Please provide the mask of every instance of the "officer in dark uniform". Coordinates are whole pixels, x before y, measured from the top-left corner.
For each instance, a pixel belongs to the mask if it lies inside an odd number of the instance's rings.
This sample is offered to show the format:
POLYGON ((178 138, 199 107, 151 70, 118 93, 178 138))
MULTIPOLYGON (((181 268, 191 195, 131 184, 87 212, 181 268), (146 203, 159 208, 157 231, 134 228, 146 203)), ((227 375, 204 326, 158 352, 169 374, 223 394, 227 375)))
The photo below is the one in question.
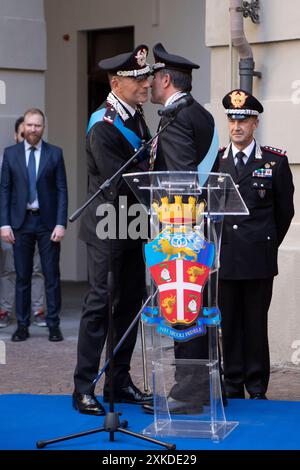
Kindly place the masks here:
POLYGON ((269 380, 270 368, 267 328, 269 306, 271 302, 273 279, 278 273, 277 261, 278 249, 286 234, 294 214, 293 199, 294 187, 287 157, 281 150, 261 145, 252 137, 259 123, 258 115, 263 112, 263 106, 253 95, 237 88, 224 96, 223 103, 227 113, 231 144, 219 151, 219 170, 232 176, 249 210, 249 216, 226 216, 224 220, 220 261, 219 304, 222 315, 222 327, 225 383, 227 393, 229 398, 244 398, 245 388, 252 399, 265 399, 269 380))
MULTIPOLYGON (((191 105, 183 108, 178 113, 173 123, 154 141, 151 151, 151 165, 154 171, 199 171, 203 173, 210 173, 217 157, 218 147, 218 137, 213 117, 204 107, 194 99, 191 105)), ((158 43, 152 48, 155 62, 152 67, 153 79, 151 85, 151 102, 166 106, 175 105, 178 100, 190 95, 192 88, 192 71, 200 66, 183 57, 167 52, 162 44, 158 43)), ((199 377, 199 368, 188 368, 177 365, 175 375, 175 383, 170 391, 168 402, 169 410, 174 413, 198 413, 202 411, 202 404, 199 399, 199 390, 203 392, 204 399, 209 399, 209 386, 207 377, 199 377)), ((208 334, 185 342, 174 342, 175 359, 208 359, 208 334)), ((163 117, 158 125, 160 129, 165 123, 167 118, 163 117)), ((143 410, 150 412, 154 409, 149 405, 145 405, 143 410)))
MULTIPOLYGON (((84 213, 79 237, 87 243, 89 291, 84 301, 79 333, 77 363, 74 377, 75 389, 73 396, 73 406, 82 413, 102 415, 106 412, 95 396, 93 381, 98 373, 100 358, 108 332, 108 299, 107 280, 109 253, 111 251, 115 290, 114 295, 114 336, 115 344, 119 341, 140 308, 145 290, 145 271, 142 253, 142 240, 119 239, 99 239, 96 233, 96 226, 100 219, 96 216, 97 206, 106 200, 114 204, 118 221, 122 206, 119 207, 119 196, 127 196, 127 204, 137 202, 121 176, 107 191, 104 199, 93 202, 84 213)), ((148 79, 150 68, 146 62, 148 47, 140 44, 132 53, 126 53, 99 62, 99 67, 108 72, 111 89, 106 101, 92 116, 89 123, 87 135, 88 197, 94 194, 102 183, 111 176, 129 159, 140 146, 142 141, 151 138, 142 114, 141 104, 147 102, 149 85, 148 79)), ((133 383, 129 374, 131 358, 136 340, 137 326, 131 332, 115 356, 114 367, 114 401, 141 404, 148 401, 152 398, 142 393, 133 383)), ((109 385, 106 377, 104 388, 104 401, 108 401, 109 385)), ((147 167, 143 161, 133 170, 149 169, 149 157, 147 167)))
MULTIPOLYGON (((157 139, 152 148, 152 164, 154 171, 195 171, 199 170, 204 173, 210 172, 216 158, 218 141, 216 129, 213 117, 206 109, 194 99, 191 105, 180 110, 175 120, 157 139)), ((151 102, 166 106, 172 105, 185 96, 189 96, 192 89, 192 70, 199 69, 198 65, 183 57, 168 53, 160 42, 153 47, 155 63, 152 67, 153 79, 151 86, 151 102)), ((167 118, 163 117, 159 124, 159 128, 165 124, 167 118)))

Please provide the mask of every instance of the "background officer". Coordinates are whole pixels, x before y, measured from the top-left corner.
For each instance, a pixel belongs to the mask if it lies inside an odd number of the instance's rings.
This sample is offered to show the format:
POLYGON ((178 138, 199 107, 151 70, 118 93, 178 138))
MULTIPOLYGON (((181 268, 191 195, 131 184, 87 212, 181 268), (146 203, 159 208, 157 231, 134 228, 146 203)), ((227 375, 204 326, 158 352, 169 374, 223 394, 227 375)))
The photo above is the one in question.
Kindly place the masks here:
MULTIPOLYGON (((201 172, 210 172, 217 155, 218 141, 214 120, 211 114, 200 104, 194 99, 191 105, 183 109, 178 113, 174 122, 161 134, 153 145, 152 154, 153 167, 154 171, 196 171, 202 162, 201 172)), ((155 63, 152 67, 153 73, 153 79, 151 85, 151 102, 166 106, 174 104, 182 98, 190 94, 192 87, 192 71, 200 66, 183 57, 168 53, 160 42, 153 47, 155 63)), ((158 127, 164 126, 167 118, 163 116, 158 127)))
MULTIPOLYGON (((77 363, 74 377, 75 389, 73 396, 73 406, 82 413, 102 415, 106 412, 95 396, 93 380, 97 377, 101 355, 108 331, 108 295, 107 280, 110 251, 114 278, 114 336, 115 344, 119 341, 140 309, 145 290, 145 270, 142 252, 142 240, 120 239, 99 239, 96 234, 96 226, 99 221, 96 212, 100 201, 95 200, 86 210, 82 218, 80 238, 85 241, 87 246, 89 291, 84 301, 79 333, 77 363)), ((148 79, 150 68, 146 62, 148 47, 140 44, 134 51, 100 61, 99 66, 108 73, 111 90, 104 105, 92 115, 88 128, 86 147, 89 183, 88 188, 88 197, 92 196, 103 182, 114 174, 135 152, 142 142, 150 137, 142 112, 141 104, 147 102, 149 85, 148 79)), ((137 325, 127 337, 114 359, 114 401, 141 404, 148 401, 152 398, 141 392, 132 382, 129 371, 131 358, 136 341, 137 325)), ((137 202, 125 181, 121 177, 107 190, 106 199, 115 204, 118 221, 119 217, 119 196, 127 196, 128 207, 131 202, 137 202)), ((104 401, 108 401, 110 381, 106 380, 104 388, 104 401)))
POLYGON ((272 294, 273 277, 278 273, 277 260, 278 248, 283 240, 294 215, 293 200, 294 187, 287 157, 281 150, 268 147, 260 147, 253 135, 259 124, 258 115, 263 112, 263 106, 254 96, 242 90, 238 89, 229 92, 222 101, 227 113, 231 144, 219 152, 219 170, 232 176, 250 212, 248 216, 226 216, 224 222, 221 251, 219 303, 222 316, 222 326, 225 382, 228 398, 244 398, 244 386, 253 399, 265 399, 270 373, 270 365, 267 330, 267 316, 272 294))

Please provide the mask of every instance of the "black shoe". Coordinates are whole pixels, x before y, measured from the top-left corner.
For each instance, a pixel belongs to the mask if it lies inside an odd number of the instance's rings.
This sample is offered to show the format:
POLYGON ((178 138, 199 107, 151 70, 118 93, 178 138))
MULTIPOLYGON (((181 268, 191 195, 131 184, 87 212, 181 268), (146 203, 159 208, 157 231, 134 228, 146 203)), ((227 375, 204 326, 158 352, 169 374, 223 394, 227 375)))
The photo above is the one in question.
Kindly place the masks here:
POLYGON ((267 400, 267 398, 265 394, 263 393, 257 393, 253 394, 250 394, 250 399, 259 400, 267 400))
POLYGON ((19 325, 17 329, 13 334, 11 338, 11 341, 15 342, 19 342, 24 341, 30 336, 29 333, 28 327, 26 326, 19 325))
POLYGON ((104 407, 102 405, 97 399, 94 394, 83 394, 75 392, 74 392, 72 396, 72 401, 74 409, 78 410, 80 413, 84 414, 88 414, 102 416, 106 414, 104 407))
POLYGON ((50 328, 49 326, 49 341, 50 341, 56 342, 63 341, 63 336, 59 327, 54 327, 50 328))
MULTIPOLYGON (((174 398, 169 397, 167 401, 170 414, 199 414, 203 413, 203 406, 200 404, 195 403, 191 402, 187 402, 176 400, 172 399, 174 398)), ((141 407, 145 412, 149 414, 153 414, 154 412, 154 405, 145 404, 141 407)), ((167 412, 167 408, 165 411, 167 412)))
MULTIPOLYGON (((124 403, 137 404, 142 405, 146 403, 151 403, 153 399, 153 396, 142 392, 132 383, 126 387, 116 388, 114 395, 114 402, 120 403, 124 403)), ((104 402, 109 402, 109 395, 104 392, 104 402)))

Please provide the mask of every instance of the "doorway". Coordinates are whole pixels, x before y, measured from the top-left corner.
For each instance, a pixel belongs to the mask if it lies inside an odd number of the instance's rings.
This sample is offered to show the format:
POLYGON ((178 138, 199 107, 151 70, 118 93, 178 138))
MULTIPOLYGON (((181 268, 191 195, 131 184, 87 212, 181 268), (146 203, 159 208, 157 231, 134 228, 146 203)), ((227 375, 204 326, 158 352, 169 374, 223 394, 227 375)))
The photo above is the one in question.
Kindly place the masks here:
POLYGON ((126 52, 132 51, 134 47, 134 27, 123 27, 121 28, 116 28, 96 30, 87 32, 88 64, 88 116, 90 116, 105 100, 110 90, 106 72, 99 69, 98 64, 100 60, 126 52))

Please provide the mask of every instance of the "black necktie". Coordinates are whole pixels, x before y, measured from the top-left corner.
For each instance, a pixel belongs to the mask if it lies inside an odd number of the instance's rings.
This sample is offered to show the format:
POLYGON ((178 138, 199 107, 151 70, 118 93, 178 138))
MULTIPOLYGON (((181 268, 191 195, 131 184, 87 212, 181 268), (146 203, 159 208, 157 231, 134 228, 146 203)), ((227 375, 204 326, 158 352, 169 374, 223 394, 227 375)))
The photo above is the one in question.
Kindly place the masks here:
POLYGON ((242 152, 238 152, 235 156, 235 157, 237 160, 236 168, 237 176, 241 176, 241 172, 242 173, 245 166, 244 160, 243 159, 245 156, 246 155, 242 152))
POLYGON ((144 124, 144 120, 142 115, 139 110, 137 110, 134 115, 134 121, 135 121, 138 132, 138 134, 143 140, 146 136, 145 128, 144 124))
POLYGON ((31 147, 30 149, 30 153, 29 157, 27 171, 28 169, 29 185, 29 196, 28 201, 30 204, 34 202, 36 198, 36 167, 35 152, 36 148, 35 147, 31 147))
MULTIPOLYGON (((141 145, 146 141, 148 137, 148 133, 146 124, 144 119, 143 112, 138 109, 137 109, 133 117, 133 119, 135 123, 136 130, 138 135, 141 139, 142 140, 141 145)), ((144 171, 149 171, 149 150, 145 150, 139 157, 139 162, 138 167, 144 171)))

